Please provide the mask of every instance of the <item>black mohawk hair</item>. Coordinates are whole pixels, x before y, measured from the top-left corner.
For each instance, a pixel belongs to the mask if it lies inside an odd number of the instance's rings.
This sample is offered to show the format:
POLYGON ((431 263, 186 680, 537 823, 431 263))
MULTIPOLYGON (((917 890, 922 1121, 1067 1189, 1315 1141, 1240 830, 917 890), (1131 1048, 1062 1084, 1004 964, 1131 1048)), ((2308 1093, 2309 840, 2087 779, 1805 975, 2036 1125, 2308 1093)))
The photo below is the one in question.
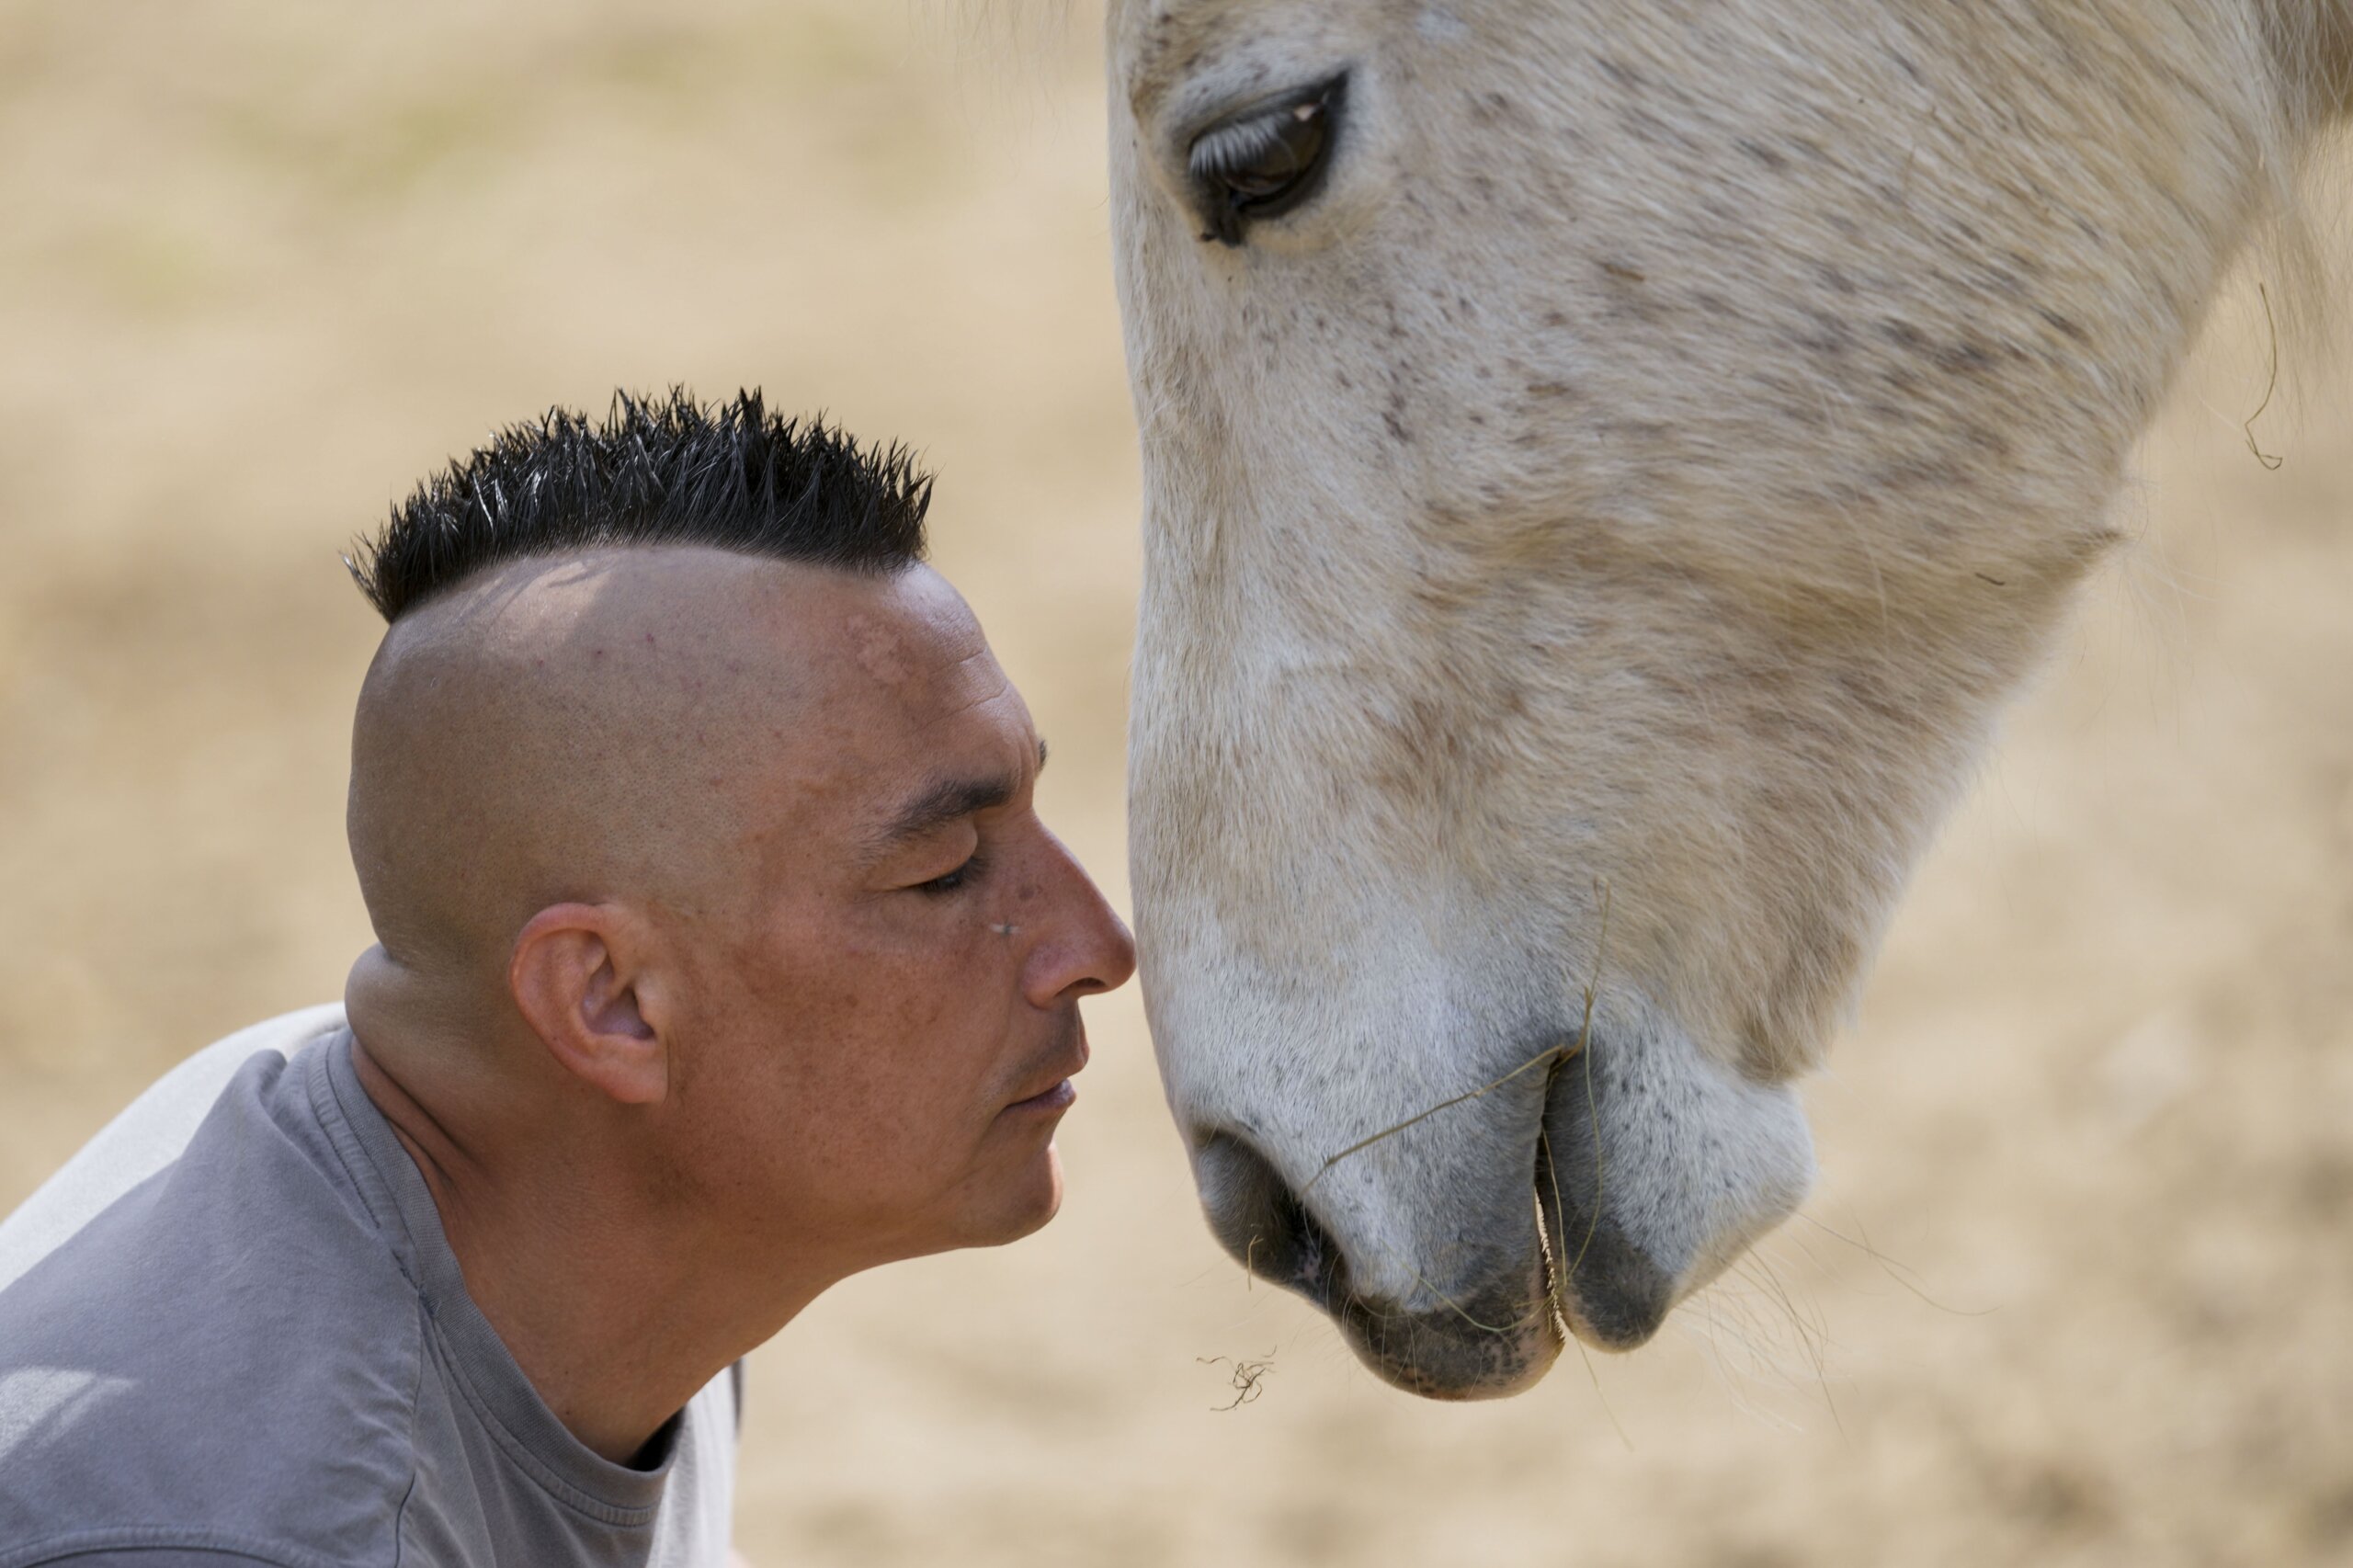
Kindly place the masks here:
POLYGON ((617 393, 602 424, 563 407, 498 433, 490 443, 426 481, 394 509, 380 535, 358 541, 345 562, 364 595, 388 622, 486 569, 505 562, 620 546, 699 545, 751 555, 867 573, 892 572, 923 560, 932 479, 903 445, 864 447, 821 418, 789 419, 768 415, 757 389, 710 408, 675 387, 664 400, 617 393))

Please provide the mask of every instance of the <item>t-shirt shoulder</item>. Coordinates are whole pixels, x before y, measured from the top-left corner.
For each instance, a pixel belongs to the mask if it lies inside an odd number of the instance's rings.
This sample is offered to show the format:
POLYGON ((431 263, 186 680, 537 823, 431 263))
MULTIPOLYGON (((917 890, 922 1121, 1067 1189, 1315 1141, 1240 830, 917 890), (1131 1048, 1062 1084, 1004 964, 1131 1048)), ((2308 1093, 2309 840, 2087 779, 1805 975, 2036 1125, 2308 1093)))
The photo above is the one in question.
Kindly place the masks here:
POLYGON ((714 1568, 725 1559, 733 1492, 739 1372, 718 1375, 672 1424, 663 1462, 639 1471, 585 1449, 547 1407, 471 1299, 423 1178, 357 1080, 339 1009, 281 1019, 205 1051, 141 1099, 0 1229, 0 1568, 263 1563, 274 1568, 382 1568, 393 1562, 567 1562, 606 1568, 714 1568))
POLYGON ((332 1038, 344 1027, 344 1008, 337 1003, 298 1011, 247 1028, 195 1052, 160 1078, 86 1143, 13 1212, 0 1218, 0 1291, 74 1235, 82 1227, 134 1187, 176 1161, 239 1071, 259 1055, 289 1060, 332 1038))
POLYGON ((256 1553, 262 1543, 289 1536, 302 1542, 259 1557, 294 1568, 392 1560, 391 1528, 413 1473, 411 1437, 425 1330, 421 1302, 314 1109, 324 1051, 260 1050, 240 1062, 173 1157, 86 1217, 0 1292, 0 1542, 92 1536, 87 1549, 131 1551, 148 1568, 159 1545, 112 1544, 108 1531, 161 1531, 175 1549, 256 1553), (210 1530, 240 1539, 196 1545, 210 1530))

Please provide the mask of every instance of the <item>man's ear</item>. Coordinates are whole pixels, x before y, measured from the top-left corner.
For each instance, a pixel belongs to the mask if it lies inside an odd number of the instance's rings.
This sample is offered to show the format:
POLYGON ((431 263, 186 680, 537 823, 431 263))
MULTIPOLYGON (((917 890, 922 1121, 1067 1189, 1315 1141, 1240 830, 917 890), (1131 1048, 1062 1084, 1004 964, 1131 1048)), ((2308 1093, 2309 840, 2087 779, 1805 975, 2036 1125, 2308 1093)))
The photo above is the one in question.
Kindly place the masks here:
POLYGON ((508 975, 510 993, 528 1025, 560 1065, 620 1104, 653 1104, 665 1097, 668 1076, 667 1048, 641 995, 650 945, 642 922, 628 911, 608 904, 565 903, 543 909, 523 926, 513 952, 508 975))

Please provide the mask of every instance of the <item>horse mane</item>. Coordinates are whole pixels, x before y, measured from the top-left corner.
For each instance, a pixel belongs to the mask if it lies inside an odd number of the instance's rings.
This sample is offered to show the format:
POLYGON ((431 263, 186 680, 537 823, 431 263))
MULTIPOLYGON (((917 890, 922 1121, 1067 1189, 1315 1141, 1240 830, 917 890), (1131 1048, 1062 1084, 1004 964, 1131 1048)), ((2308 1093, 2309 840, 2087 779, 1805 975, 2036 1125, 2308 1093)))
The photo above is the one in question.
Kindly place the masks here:
MULTIPOLYGON (((2275 107, 2268 124, 2256 127, 2261 165, 2268 183, 2267 210, 2249 251, 2255 267, 2276 281, 2274 330, 2286 343, 2324 352, 2335 345, 2343 324, 2337 283, 2345 249, 2340 241, 2353 193, 2353 0, 2258 0, 2257 15, 2272 71, 2269 96, 2275 107)), ((2281 372, 2291 391, 2299 381, 2298 367, 2319 356, 2281 356, 2281 372)))
POLYGON ((2304 112, 2330 119, 2353 114, 2353 0, 2263 0, 2264 18, 2284 93, 2304 101, 2304 112))

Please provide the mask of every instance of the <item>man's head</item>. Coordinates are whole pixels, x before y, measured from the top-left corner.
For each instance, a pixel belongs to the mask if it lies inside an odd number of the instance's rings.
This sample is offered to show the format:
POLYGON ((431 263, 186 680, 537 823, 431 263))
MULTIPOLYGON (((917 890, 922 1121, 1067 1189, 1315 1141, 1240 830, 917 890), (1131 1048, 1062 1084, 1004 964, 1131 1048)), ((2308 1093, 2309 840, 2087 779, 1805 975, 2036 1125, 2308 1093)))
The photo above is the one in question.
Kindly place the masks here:
POLYGON ((821 427, 771 421, 750 394, 722 410, 620 401, 601 426, 563 413, 511 432, 416 493, 354 567, 391 627, 362 690, 356 727, 348 828, 378 945, 354 969, 348 1003, 363 1045, 483 1126, 516 1130, 533 1153, 628 1170, 642 1193, 751 1251, 787 1247, 831 1271, 1023 1234, 1051 1217, 1060 1189, 1051 1135, 1086 1050, 1075 999, 1121 983, 1133 968, 1128 934, 1030 804, 1043 747, 966 606, 921 560, 928 483, 897 449, 875 455, 821 427))

